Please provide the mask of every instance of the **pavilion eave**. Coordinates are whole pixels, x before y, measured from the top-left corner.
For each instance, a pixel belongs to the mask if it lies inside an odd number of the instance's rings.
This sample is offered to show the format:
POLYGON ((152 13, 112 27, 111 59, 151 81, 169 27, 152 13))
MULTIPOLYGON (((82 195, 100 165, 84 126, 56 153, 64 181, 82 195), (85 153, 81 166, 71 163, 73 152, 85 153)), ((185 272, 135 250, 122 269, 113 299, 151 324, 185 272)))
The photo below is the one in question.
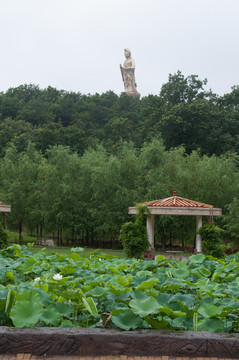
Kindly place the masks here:
MULTIPOLYGON (((153 207, 147 206, 147 207, 152 215, 168 215, 197 216, 221 216, 222 214, 222 209, 220 208, 191 207, 153 207)), ((137 212, 137 207, 129 207, 128 210, 128 214, 136 214, 137 212)))
POLYGON ((4 213, 11 212, 11 205, 6 205, 0 204, 0 212, 4 213))

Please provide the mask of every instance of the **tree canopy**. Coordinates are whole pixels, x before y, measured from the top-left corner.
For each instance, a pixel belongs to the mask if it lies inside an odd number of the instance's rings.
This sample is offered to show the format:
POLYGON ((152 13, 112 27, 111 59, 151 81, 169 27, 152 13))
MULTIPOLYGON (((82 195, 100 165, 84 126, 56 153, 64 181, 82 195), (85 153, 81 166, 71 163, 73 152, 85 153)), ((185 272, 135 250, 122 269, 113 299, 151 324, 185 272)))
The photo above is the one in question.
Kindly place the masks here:
MULTIPOLYGON (((113 241, 119 238, 119 231, 124 222, 131 220, 127 213, 129 207, 137 203, 170 196, 176 186, 180 196, 222 207, 225 214, 230 214, 239 200, 238 196, 239 108, 239 87, 234 85, 231 92, 220 97, 205 89, 208 80, 199 80, 197 75, 184 76, 179 70, 175 75, 170 74, 167 83, 162 85, 159 95, 150 95, 138 100, 123 93, 119 96, 111 91, 101 94, 88 95, 60 90, 50 87, 42 90, 36 85, 23 85, 0 93, 0 200, 12 205, 12 212, 8 218, 9 227, 19 229, 20 239, 23 227, 38 232, 50 232, 56 235, 59 243, 63 237, 75 240, 79 237, 90 239, 103 239, 113 241)), ((170 237, 175 229, 190 239, 194 237, 195 227, 189 220, 162 218, 156 224, 156 238, 170 237)), ((234 236, 237 218, 226 218, 228 236, 234 236)))
POLYGON ((185 77, 179 70, 176 74, 169 74, 168 82, 162 85, 159 95, 148 95, 140 100, 131 97, 123 93, 119 96, 111 91, 101 94, 88 95, 60 90, 50 87, 41 90, 37 85, 22 85, 0 93, 0 155, 4 155, 8 144, 14 144, 19 152, 26 148, 29 140, 36 145, 36 149, 42 151, 44 155, 51 146, 58 145, 69 146, 74 151, 81 155, 89 148, 93 148, 98 144, 102 144, 109 152, 114 152, 122 140, 132 142, 138 148, 142 148, 145 141, 149 141, 153 138, 162 139, 167 149, 183 145, 187 154, 199 149, 201 154, 214 155, 220 155, 228 151, 238 152, 239 108, 239 86, 232 87, 232 92, 219 97, 210 90, 206 90, 207 79, 200 80, 196 74, 185 77))

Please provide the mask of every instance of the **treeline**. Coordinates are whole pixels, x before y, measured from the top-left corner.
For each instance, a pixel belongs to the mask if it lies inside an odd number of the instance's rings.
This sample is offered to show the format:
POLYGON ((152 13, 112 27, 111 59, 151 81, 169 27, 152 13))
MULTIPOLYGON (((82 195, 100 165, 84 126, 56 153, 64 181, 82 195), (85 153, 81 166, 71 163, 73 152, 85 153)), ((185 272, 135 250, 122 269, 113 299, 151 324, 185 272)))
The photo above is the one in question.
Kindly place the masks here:
MULTIPOLYGON (((180 196, 207 203, 223 208, 224 217, 216 220, 225 230, 225 236, 237 242, 239 231, 238 159, 239 147, 239 86, 233 87, 230 93, 220 96, 205 90, 207 80, 199 80, 196 75, 185 77, 179 70, 175 75, 170 75, 167 83, 162 85, 159 95, 150 95, 137 100, 123 93, 119 96, 110 91, 102 94, 84 95, 80 93, 68 92, 50 87, 42 90, 37 85, 23 85, 0 94, 0 200, 12 206, 12 213, 8 215, 8 225, 13 229, 18 229, 20 238, 24 227, 41 237, 48 232, 57 239, 59 244, 64 240, 78 245, 81 238, 86 244, 93 246, 96 239, 116 243, 122 223, 129 220, 128 207, 137 203, 171 196, 175 187, 180 196)), ((188 217, 156 217, 156 241, 164 246, 176 239, 185 247, 185 242, 192 243, 195 236, 195 219, 188 217)))
POLYGON ((119 96, 111 91, 101 94, 88 95, 60 90, 50 87, 42 90, 37 85, 23 85, 16 88, 11 88, 4 93, 0 93, 0 156, 3 157, 9 144, 15 145, 18 152, 25 150, 29 141, 33 142, 38 150, 45 154, 50 146, 59 145, 68 146, 82 156, 88 148, 94 148, 100 144, 112 153, 116 150, 121 141, 131 141, 139 150, 147 140, 154 138, 162 139, 167 150, 183 145, 188 155, 194 150, 199 150, 202 155, 220 155, 229 151, 238 153, 239 149, 239 87, 235 85, 230 93, 220 96, 205 90, 207 80, 199 80, 197 76, 193 75, 186 77, 179 71, 175 75, 170 75, 167 83, 162 85, 159 95, 151 95, 144 97, 140 100, 132 98, 123 93, 119 96))
MULTIPOLYGON (((77 246, 83 238, 86 242, 85 245, 94 246, 96 240, 108 241, 110 246, 117 242, 122 224, 132 219, 128 214, 128 207, 140 202, 171 196, 175 187, 179 196, 211 204, 215 207, 222 207, 225 216, 217 220, 226 231, 227 238, 237 241, 239 231, 238 218, 239 180, 238 157, 234 154, 228 154, 220 156, 201 156, 198 151, 193 151, 189 156, 182 147, 166 150, 161 140, 154 139, 139 149, 132 143, 122 142, 113 155, 101 145, 86 151, 82 156, 61 145, 56 145, 46 151, 45 156, 30 142, 24 151, 19 152, 15 145, 8 146, 5 155, 0 161, 0 198, 6 204, 11 204, 12 210, 7 219, 9 229, 19 229, 20 241, 23 228, 38 234, 39 238, 46 233, 53 235, 57 238, 59 246, 63 241, 77 246)), ((170 217, 158 216, 156 220, 156 243, 170 244, 173 240, 183 245, 192 244, 195 236, 195 217, 170 217)))

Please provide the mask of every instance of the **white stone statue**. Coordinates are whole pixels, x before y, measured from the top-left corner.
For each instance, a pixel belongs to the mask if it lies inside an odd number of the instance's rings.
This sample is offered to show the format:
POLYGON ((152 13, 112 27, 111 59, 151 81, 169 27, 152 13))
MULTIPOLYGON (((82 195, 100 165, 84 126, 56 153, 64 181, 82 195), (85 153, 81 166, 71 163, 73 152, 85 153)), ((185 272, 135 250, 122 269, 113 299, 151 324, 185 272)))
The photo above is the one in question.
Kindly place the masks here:
POLYGON ((131 58, 131 54, 130 50, 127 48, 123 50, 125 51, 124 52, 126 59, 124 62, 123 67, 120 63, 120 68, 124 85, 125 90, 126 94, 127 94, 136 98, 140 98, 140 95, 137 90, 137 85, 135 79, 135 63, 133 59, 131 58))

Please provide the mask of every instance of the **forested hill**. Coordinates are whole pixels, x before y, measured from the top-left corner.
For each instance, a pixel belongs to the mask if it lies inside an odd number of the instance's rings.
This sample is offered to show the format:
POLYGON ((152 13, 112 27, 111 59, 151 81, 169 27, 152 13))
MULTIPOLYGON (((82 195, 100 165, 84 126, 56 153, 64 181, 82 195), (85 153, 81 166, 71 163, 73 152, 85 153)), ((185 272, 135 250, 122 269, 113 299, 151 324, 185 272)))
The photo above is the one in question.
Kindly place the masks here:
MULTIPOLYGON (((163 85, 158 95, 150 95, 141 99, 135 99, 123 93, 119 96, 110 91, 103 94, 86 95, 49 88, 42 90, 37 85, 23 85, 0 94, 0 201, 13 207, 6 222, 11 229, 18 229, 20 240, 23 228, 33 232, 56 235, 59 243, 64 239, 73 240, 76 246, 79 238, 86 240, 88 245, 95 246, 95 239, 113 241, 118 238, 121 226, 124 222, 129 221, 128 207, 137 203, 170 196, 176 187, 179 196, 207 203, 223 209, 224 218, 218 220, 225 231, 226 237, 238 243, 239 239, 239 172, 238 168, 239 136, 239 87, 234 87, 230 93, 220 97, 205 90, 206 80, 201 81, 194 75, 185 78, 180 72, 174 75, 170 75, 167 83, 163 85)), ((157 217, 155 224, 155 242, 181 241, 183 246, 188 242, 192 243, 195 238, 195 219, 187 219, 183 217, 157 217)))
POLYGON ((95 148, 96 144, 101 144, 112 154, 121 141, 131 141, 136 148, 142 148, 143 144, 152 140, 152 138, 162 139, 166 149, 183 145, 187 154, 197 149, 203 154, 210 155, 214 154, 219 155, 228 151, 239 153, 239 86, 233 87, 231 92, 222 97, 205 90, 206 80, 199 80, 197 76, 193 75, 186 77, 179 71, 173 75, 169 75, 168 82, 159 89, 159 95, 151 95, 144 97, 140 100, 132 98, 123 93, 119 96, 111 91, 101 94, 88 95, 60 90, 50 87, 42 90, 36 85, 22 85, 16 88, 11 88, 7 91, 0 93, 0 156, 4 157, 8 144, 15 145, 19 153, 26 149, 29 140, 36 145, 36 149, 45 154, 46 150, 52 146, 57 145, 68 146, 82 156, 86 148, 95 148))

